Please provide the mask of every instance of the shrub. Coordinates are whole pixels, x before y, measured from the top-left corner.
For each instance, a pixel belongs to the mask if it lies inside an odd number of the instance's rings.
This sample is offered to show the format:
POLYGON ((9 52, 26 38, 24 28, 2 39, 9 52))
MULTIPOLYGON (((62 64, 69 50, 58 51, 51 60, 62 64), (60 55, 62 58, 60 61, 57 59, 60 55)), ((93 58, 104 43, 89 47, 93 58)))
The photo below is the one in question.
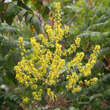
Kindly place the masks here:
POLYGON ((21 50, 22 59, 21 60, 15 67, 16 74, 16 78, 25 90, 25 94, 23 98, 23 103, 32 103, 37 101, 41 104, 47 104, 49 100, 56 101, 57 97, 63 97, 70 98, 78 93, 82 90, 84 86, 88 86, 93 84, 97 82, 98 78, 96 77, 91 78, 92 74, 91 70, 96 62, 98 54, 100 50, 100 46, 96 45, 88 60, 89 61, 84 61, 84 56, 85 58, 84 52, 76 52, 76 51, 80 46, 80 38, 77 37, 70 46, 66 46, 63 44, 63 40, 68 37, 69 26, 62 26, 61 20, 61 16, 60 11, 61 13, 61 7, 59 2, 58 2, 54 4, 55 11, 54 18, 54 25, 50 25, 46 24, 45 27, 45 33, 41 34, 38 35, 38 38, 32 37, 30 41, 32 45, 32 52, 28 55, 27 52, 24 46, 24 42, 22 37, 19 37, 19 46, 21 50))

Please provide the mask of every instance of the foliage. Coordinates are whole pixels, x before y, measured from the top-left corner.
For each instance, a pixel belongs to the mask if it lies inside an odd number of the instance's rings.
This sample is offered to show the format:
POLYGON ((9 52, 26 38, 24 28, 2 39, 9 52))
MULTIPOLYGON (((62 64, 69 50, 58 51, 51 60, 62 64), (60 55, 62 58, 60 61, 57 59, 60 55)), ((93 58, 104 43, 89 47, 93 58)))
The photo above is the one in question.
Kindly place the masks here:
MULTIPOLYGON (((110 38, 109 36, 110 34, 109 30, 110 22, 109 18, 110 18, 109 12, 110 8, 109 6, 110 2, 109 0, 60 0, 62 7, 61 11, 62 19, 62 29, 64 29, 63 25, 69 26, 69 32, 64 34, 63 38, 59 43, 62 48, 63 54, 68 53, 67 56, 63 55, 62 54, 61 59, 66 59, 67 63, 65 65, 66 68, 68 64, 74 57, 75 59, 76 51, 69 55, 68 51, 69 47, 74 47, 76 37, 81 38, 80 47, 77 48, 77 53, 82 51, 85 53, 84 60, 82 60, 82 64, 86 64, 93 49, 94 49, 94 45, 99 44, 101 45, 101 50, 98 57, 98 60, 91 71, 92 73, 90 77, 84 82, 79 82, 82 89, 81 92, 73 94, 71 98, 71 92, 67 94, 69 96, 57 96, 60 94, 54 94, 58 97, 53 101, 47 97, 46 101, 44 101, 40 102, 39 101, 40 105, 36 102, 29 105, 33 107, 36 106, 40 106, 38 109, 45 109, 49 106, 58 109, 69 109, 88 110, 106 110, 110 109, 109 98, 110 100, 109 93, 109 81, 110 75, 109 77, 110 67, 110 46, 109 42, 110 38), (90 86, 87 85, 93 80, 88 80, 95 76, 99 79, 98 83, 90 86), (47 103, 47 106, 41 107, 41 105, 43 106, 45 102, 47 103), (68 108, 64 107, 68 104, 68 108), (86 81, 86 87, 84 86, 86 81)), ((45 23, 51 25, 53 31, 54 30, 53 26, 54 22, 53 20, 55 11, 53 7, 54 3, 59 0, 11 0, 11 2, 4 2, 7 0, 0 0, 0 95, 0 109, 7 109, 12 110, 18 109, 21 101, 20 97, 26 95, 31 96, 32 91, 28 88, 23 87, 19 88, 18 83, 15 78, 15 72, 13 69, 17 62, 22 60, 20 52, 22 50, 18 46, 18 37, 23 35, 24 42, 23 40, 26 50, 25 54, 26 60, 30 59, 31 55, 34 51, 31 44, 29 42, 30 36, 35 36, 38 43, 47 49, 48 45, 46 43, 50 44, 50 40, 48 43, 44 36, 49 39, 49 35, 44 27, 45 23), (39 33, 43 33, 43 37, 42 34, 38 36, 39 33)), ((48 50, 53 53, 56 51, 56 47, 52 47, 50 46, 48 50)), ((65 70, 62 70, 60 75, 61 79, 66 78, 61 75, 66 74, 65 70)), ((57 86, 54 92, 57 93, 56 91, 64 91, 60 90, 60 86, 57 86)), ((64 88, 66 84, 61 83, 62 87, 61 88, 64 88)), ((22 105, 22 109, 26 109, 26 107, 22 105)), ((44 97, 46 94, 46 89, 45 91, 44 97)), ((44 57, 45 55, 48 53, 44 53, 44 57)), ((78 69, 74 69, 75 72, 78 69)), ((83 77, 81 80, 84 81, 83 77)), ((63 79, 63 81, 68 79, 63 79)), ((52 58, 54 59, 54 55, 52 58)), ((39 82, 43 82, 42 80, 39 82)), ((54 90, 53 88, 50 89, 54 90)))
POLYGON ((60 103, 66 103, 68 97, 68 100, 72 100, 71 98, 76 96, 77 92, 79 92, 84 88, 79 85, 83 83, 85 86, 89 86, 94 84, 98 81, 98 77, 89 77, 93 75, 91 75, 91 70, 93 67, 96 61, 98 54, 100 50, 100 46, 98 45, 94 48, 93 53, 91 53, 89 60, 85 64, 83 60, 83 59, 85 55, 84 54, 83 52, 76 52, 76 49, 80 47, 80 38, 76 38, 74 42, 68 47, 64 47, 62 44, 64 39, 68 37, 67 33, 68 33, 69 26, 65 26, 64 29, 62 28, 60 11, 61 7, 59 2, 54 4, 55 10, 54 24, 53 27, 50 25, 45 25, 45 28, 46 34, 39 34, 38 37, 38 41, 36 41, 36 38, 31 38, 31 42, 32 48, 33 50, 31 54, 27 54, 26 50, 24 46, 23 38, 19 36, 19 45, 21 50, 22 60, 15 66, 16 76, 16 77, 20 84, 22 84, 26 90, 23 99, 23 103, 32 103, 39 102, 44 105, 49 104, 48 102, 51 101, 57 105, 58 101, 60 101, 60 103), (65 102, 63 102, 63 100, 57 98, 60 97, 64 97, 65 102), (70 58, 68 57, 71 56, 70 58), (47 99, 45 98, 48 97, 47 99))
POLYGON ((63 21, 69 25, 73 26, 72 27, 70 33, 72 34, 72 38, 73 36, 77 36, 83 39, 81 47, 85 48, 89 47, 88 48, 92 45, 97 44, 97 43, 101 45, 102 48, 101 57, 105 55, 103 54, 109 54, 109 52, 107 48, 109 47, 109 24, 110 26, 109 17, 110 19, 109 12, 110 9, 109 6, 110 1, 109 0, 103 1, 104 0, 100 1, 94 0, 95 1, 87 0, 77 0, 75 4, 71 4, 63 9, 64 11, 63 21), (68 16, 70 17, 65 17, 68 16))
POLYGON ((20 55, 19 51, 18 51, 19 49, 17 47, 17 41, 10 39, 12 38, 5 37, 0 35, 0 95, 1 93, 0 98, 0 109, 2 110, 3 108, 3 110, 7 108, 10 109, 18 108, 19 97, 17 96, 16 95, 13 90, 17 87, 16 86, 17 83, 15 79, 15 73, 13 69, 13 66, 17 64, 16 63, 20 60, 19 54, 20 55), (13 103, 16 103, 14 107, 13 104, 13 103))
MULTIPOLYGON (((109 81, 105 78, 106 77, 110 76, 108 75, 110 70, 110 63, 109 57, 110 59, 109 48, 109 37, 110 39, 109 32, 109 17, 110 19, 109 12, 110 9, 109 6, 110 1, 109 0, 103 1, 105 0, 100 1, 94 0, 95 1, 88 0, 86 1, 80 0, 73 4, 68 5, 70 6, 64 7, 64 14, 63 21, 69 25, 73 26, 72 27, 70 30, 71 35, 71 39, 75 36, 76 36, 80 37, 82 41, 81 44, 82 49, 88 54, 94 44, 100 44, 101 46, 101 51, 99 56, 99 60, 94 67, 93 72, 97 73, 100 72, 106 74, 102 77, 102 81, 104 76, 105 82, 99 85, 99 82, 97 86, 99 87, 98 89, 94 88, 92 88, 92 94, 91 92, 87 90, 88 92, 88 94, 84 95, 82 99, 83 99, 81 106, 80 104, 80 109, 94 109, 92 110, 103 109, 108 110, 110 105, 109 106, 109 101, 106 96, 106 95, 102 93, 107 90, 108 91, 107 89, 109 89, 109 84, 107 83, 105 84, 106 81, 109 81), (98 96, 99 95, 94 101, 95 102, 89 102, 86 97, 98 96), (68 19, 65 19, 65 15, 70 17, 66 17, 68 19), (85 99, 87 102, 82 103, 85 99), (100 99, 100 93, 102 94, 100 99), (106 88, 105 86, 106 84, 106 88)), ((85 90, 84 93, 86 93, 85 90)), ((87 56, 88 58, 88 55, 87 56)))
POLYGON ((5 20, 7 24, 8 23, 10 26, 13 22, 15 17, 18 16, 18 20, 21 22, 23 19, 23 18, 25 19, 25 23, 29 23, 31 28, 33 25, 34 27, 35 28, 37 33, 39 33, 41 30, 41 23, 38 17, 38 14, 34 13, 34 11, 33 11, 29 8, 26 6, 27 5, 23 3, 19 0, 17 1, 16 1, 8 3, 4 3, 0 4, 0 8, 1 6, 0 11, 2 12, 1 15, 2 13, 1 19, 4 23, 5 20))

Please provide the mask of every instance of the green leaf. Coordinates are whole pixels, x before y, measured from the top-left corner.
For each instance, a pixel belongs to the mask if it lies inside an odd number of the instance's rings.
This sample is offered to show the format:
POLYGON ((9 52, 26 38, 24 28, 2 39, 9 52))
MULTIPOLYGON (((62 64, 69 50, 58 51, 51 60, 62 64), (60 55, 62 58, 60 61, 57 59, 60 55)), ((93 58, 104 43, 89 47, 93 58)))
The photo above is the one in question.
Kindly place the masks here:
POLYGON ((18 15, 19 20, 22 21, 22 20, 24 16, 27 11, 27 10, 24 9, 20 11, 18 15))
POLYGON ((15 34, 21 32, 16 28, 14 27, 4 23, 1 23, 0 30, 1 33, 6 33, 15 34))
POLYGON ((109 97, 110 97, 110 88, 109 88, 105 91, 104 92, 104 96, 109 97))
POLYGON ((89 100, 92 101, 97 98, 102 97, 104 96, 100 93, 98 94, 97 94, 90 96, 89 100))
POLYGON ((28 23, 30 20, 31 22, 32 14, 28 14, 25 18, 25 22, 28 23))
POLYGON ((13 21, 13 18, 19 13, 20 9, 17 5, 13 4, 10 4, 7 9, 6 14, 6 22, 11 25, 13 21))
POLYGON ((0 3, 0 11, 3 11, 4 7, 4 4, 2 3, 0 3))
POLYGON ((40 29, 41 26, 40 21, 36 16, 33 16, 32 21, 31 21, 35 28, 38 35, 41 31, 41 27, 40 29))
POLYGON ((110 47, 104 47, 106 48, 102 48, 101 53, 100 51, 99 57, 102 57, 110 52, 110 47))
POLYGON ((81 10, 82 9, 73 5, 72 8, 72 9, 75 13, 79 13, 81 10))

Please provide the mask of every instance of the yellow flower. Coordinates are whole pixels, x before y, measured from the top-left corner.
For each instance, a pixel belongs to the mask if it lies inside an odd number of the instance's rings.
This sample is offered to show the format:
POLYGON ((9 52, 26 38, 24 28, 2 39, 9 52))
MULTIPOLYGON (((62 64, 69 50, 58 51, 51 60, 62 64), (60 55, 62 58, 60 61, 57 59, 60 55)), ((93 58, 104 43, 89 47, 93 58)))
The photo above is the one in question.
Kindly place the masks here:
POLYGON ((38 85, 34 84, 30 87, 33 89, 37 89, 38 85))
POLYGON ((60 10, 61 8, 60 2, 56 2, 58 3, 55 3, 54 7, 56 10, 60 10))
POLYGON ((36 94, 36 92, 32 92, 32 95, 35 96, 36 94))
POLYGON ((98 80, 99 79, 95 77, 91 79, 90 78, 91 85, 95 84, 98 80))
POLYGON ((100 50, 100 45, 96 45, 95 48, 95 50, 100 50))
POLYGON ((27 97, 23 97, 23 103, 28 103, 29 102, 29 98, 27 97))
POLYGON ((86 86, 90 86, 90 81, 86 80, 84 80, 86 86))
POLYGON ((76 38, 75 41, 76 46, 79 47, 80 45, 80 38, 76 38))
POLYGON ((80 86, 76 88, 73 88, 72 93, 76 93, 81 91, 81 87, 80 86))
MULTIPOLYGON (((22 57, 20 62, 19 60, 18 64, 13 68, 16 72, 16 78, 20 84, 21 84, 26 88, 30 89, 32 96, 32 100, 36 100, 39 101, 41 100, 43 95, 46 94, 53 100, 56 98, 56 89, 51 90, 51 86, 55 88, 60 82, 62 78, 66 79, 66 83, 65 87, 67 90, 67 92, 70 91, 73 93, 76 93, 81 91, 81 84, 85 84, 87 86, 91 85, 97 82, 98 80, 97 78, 93 78, 89 80, 86 80, 86 76, 87 77, 92 74, 91 71, 97 59, 98 54, 100 50, 100 46, 96 45, 92 52, 88 61, 85 65, 82 61, 85 55, 84 52, 76 52, 80 45, 80 38, 77 37, 69 47, 66 46, 62 47, 63 36, 69 31, 69 27, 67 25, 63 28, 61 20, 61 7, 59 2, 55 4, 54 26, 51 26, 47 24, 45 26, 45 33, 41 34, 38 35, 38 40, 34 37, 33 36, 30 40, 32 49, 31 48, 31 53, 27 54, 25 54, 26 50, 24 44, 23 38, 19 36, 19 40, 18 42, 19 46, 22 51, 21 53, 22 57), (84 76, 85 80, 86 81, 82 82, 81 83, 80 79, 84 76), (73 54, 74 52, 74 57, 72 58, 71 59, 70 54, 73 54)), ((29 101, 30 100, 26 97, 27 98, 22 98, 25 103, 29 101)), ((64 91, 59 93, 63 95, 64 91)), ((65 90, 61 87, 61 91, 65 90)))
POLYGON ((47 88, 47 93, 50 98, 50 99, 55 100, 56 96, 51 90, 50 88, 47 88))
POLYGON ((68 33, 69 29, 69 26, 65 26, 64 29, 64 33, 68 33))
POLYGON ((99 78, 94 77, 94 78, 89 79, 91 80, 84 80, 86 86, 90 86, 96 83, 97 83, 98 79, 99 78))
POLYGON ((26 51, 24 47, 24 44, 23 37, 20 36, 18 40, 18 44, 21 50, 22 50, 21 55, 23 56, 26 51))
POLYGON ((69 90, 75 87, 78 80, 79 79, 77 74, 74 72, 73 71, 72 75, 67 75, 66 79, 68 79, 68 82, 66 86, 67 90, 69 90))

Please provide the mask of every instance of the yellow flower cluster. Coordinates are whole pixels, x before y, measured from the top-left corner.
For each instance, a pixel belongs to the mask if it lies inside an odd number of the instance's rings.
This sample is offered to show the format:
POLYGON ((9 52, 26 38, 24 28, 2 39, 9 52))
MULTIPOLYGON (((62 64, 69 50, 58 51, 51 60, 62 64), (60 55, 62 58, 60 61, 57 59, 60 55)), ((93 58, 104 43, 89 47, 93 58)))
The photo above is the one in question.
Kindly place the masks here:
POLYGON ((61 57, 61 45, 57 44, 56 45, 56 50, 54 56, 54 58, 52 60, 52 64, 50 66, 50 72, 47 78, 46 83, 49 85, 55 85, 58 79, 62 69, 64 68, 65 64, 65 60, 63 59, 61 59, 60 55, 61 57))
POLYGON ((35 101, 36 99, 37 101, 41 100, 41 98, 43 90, 41 89, 40 88, 38 92, 34 91, 33 90, 32 95, 35 101))
POLYGON ((85 66, 82 67, 82 69, 81 67, 79 71, 86 77, 90 75, 91 75, 91 70, 96 62, 98 54, 100 50, 100 46, 98 45, 96 45, 94 51, 93 49, 93 53, 91 54, 89 59, 85 66))
MULTIPOLYGON (((82 88, 79 86, 78 82, 82 76, 86 76, 91 75, 91 70, 95 63, 99 52, 101 47, 97 45, 90 56, 89 60, 88 61, 85 65, 81 63, 84 57, 84 52, 78 52, 75 57, 68 61, 65 57, 63 57, 64 52, 62 49, 61 41, 62 41, 64 34, 68 32, 70 27, 66 26, 63 28, 61 25, 61 16, 60 12, 61 7, 59 2, 55 4, 55 12, 54 25, 53 27, 49 25, 45 25, 45 28, 46 34, 39 34, 39 39, 41 39, 37 41, 35 37, 31 38, 30 40, 32 47, 32 51, 30 54, 26 55, 24 46, 24 42, 22 37, 19 38, 19 45, 23 53, 22 58, 14 68, 16 72, 16 78, 19 82, 21 84, 26 87, 26 88, 31 89, 31 96, 32 96, 34 100, 38 100, 38 101, 42 99, 42 96, 46 93, 53 101, 56 97, 57 92, 56 94, 55 88, 58 83, 60 83, 62 77, 64 77, 65 80, 66 78, 66 83, 65 88, 73 93, 80 92, 82 88), (74 70, 77 69, 77 71, 74 70), (52 86, 52 91, 51 89, 52 86)), ((73 44, 67 49, 64 46, 64 50, 67 50, 64 55, 68 56, 68 54, 73 54, 71 53, 76 52, 76 49, 80 47, 80 38, 76 38, 73 44)), ((97 78, 93 78, 92 80, 91 78, 91 83, 97 82, 97 78)), ((24 102, 28 102, 27 99, 24 99, 24 102)))
POLYGON ((55 100, 56 96, 53 91, 49 88, 47 88, 47 95, 51 98, 49 99, 55 100))
POLYGON ((73 54, 71 53, 76 52, 76 48, 75 44, 72 44, 68 50, 67 53, 69 54, 73 54))
POLYGON ((80 47, 80 38, 76 38, 75 41, 76 47, 80 47))
POLYGON ((55 14, 54 17, 55 15, 54 22, 54 27, 58 28, 59 27, 60 28, 62 24, 61 23, 61 15, 60 10, 61 12, 61 7, 60 2, 57 2, 57 4, 56 2, 54 6, 55 10, 55 14))
POLYGON ((78 53, 77 53, 75 57, 68 63, 68 68, 67 69, 69 73, 70 69, 76 67, 74 66, 79 66, 80 65, 82 60, 84 56, 84 53, 82 52, 78 53))
POLYGON ((66 78, 68 81, 67 85, 66 86, 67 90, 72 90, 72 93, 79 92, 81 91, 81 87, 80 86, 76 87, 77 86, 77 82, 79 79, 79 75, 78 77, 77 73, 73 72, 72 75, 67 75, 66 78))
POLYGON ((25 51, 23 39, 22 37, 19 37, 18 42, 20 49, 22 50, 21 55, 23 56, 26 50, 25 51))
POLYGON ((69 30, 69 26, 65 26, 64 29, 64 33, 67 34, 69 30))
POLYGON ((67 52, 69 54, 71 54, 77 51, 75 50, 80 47, 80 38, 77 37, 75 40, 75 43, 71 45, 67 52))
POLYGON ((76 93, 81 91, 81 87, 79 86, 75 88, 73 88, 72 93, 76 93))
POLYGON ((49 46, 48 41, 48 40, 43 34, 39 34, 38 38, 39 36, 39 38, 42 42, 42 44, 48 47, 49 46))
POLYGON ((64 29, 61 28, 62 24, 61 23, 61 14, 60 13, 61 9, 60 2, 56 2, 58 3, 55 3, 54 7, 55 9, 54 22, 54 27, 52 30, 52 26, 51 26, 47 24, 45 25, 45 29, 48 34, 48 38, 50 42, 50 44, 48 45, 53 46, 51 43, 53 43, 53 41, 58 42, 62 40, 63 38, 64 33, 67 33, 69 29, 68 25, 67 27, 66 25, 64 29))
POLYGON ((23 97, 23 99, 22 99, 24 104, 29 102, 29 98, 27 97, 23 97))
POLYGON ((89 79, 91 80, 84 80, 84 82, 86 86, 90 86, 94 84, 98 81, 98 78, 94 77, 94 78, 89 79))

